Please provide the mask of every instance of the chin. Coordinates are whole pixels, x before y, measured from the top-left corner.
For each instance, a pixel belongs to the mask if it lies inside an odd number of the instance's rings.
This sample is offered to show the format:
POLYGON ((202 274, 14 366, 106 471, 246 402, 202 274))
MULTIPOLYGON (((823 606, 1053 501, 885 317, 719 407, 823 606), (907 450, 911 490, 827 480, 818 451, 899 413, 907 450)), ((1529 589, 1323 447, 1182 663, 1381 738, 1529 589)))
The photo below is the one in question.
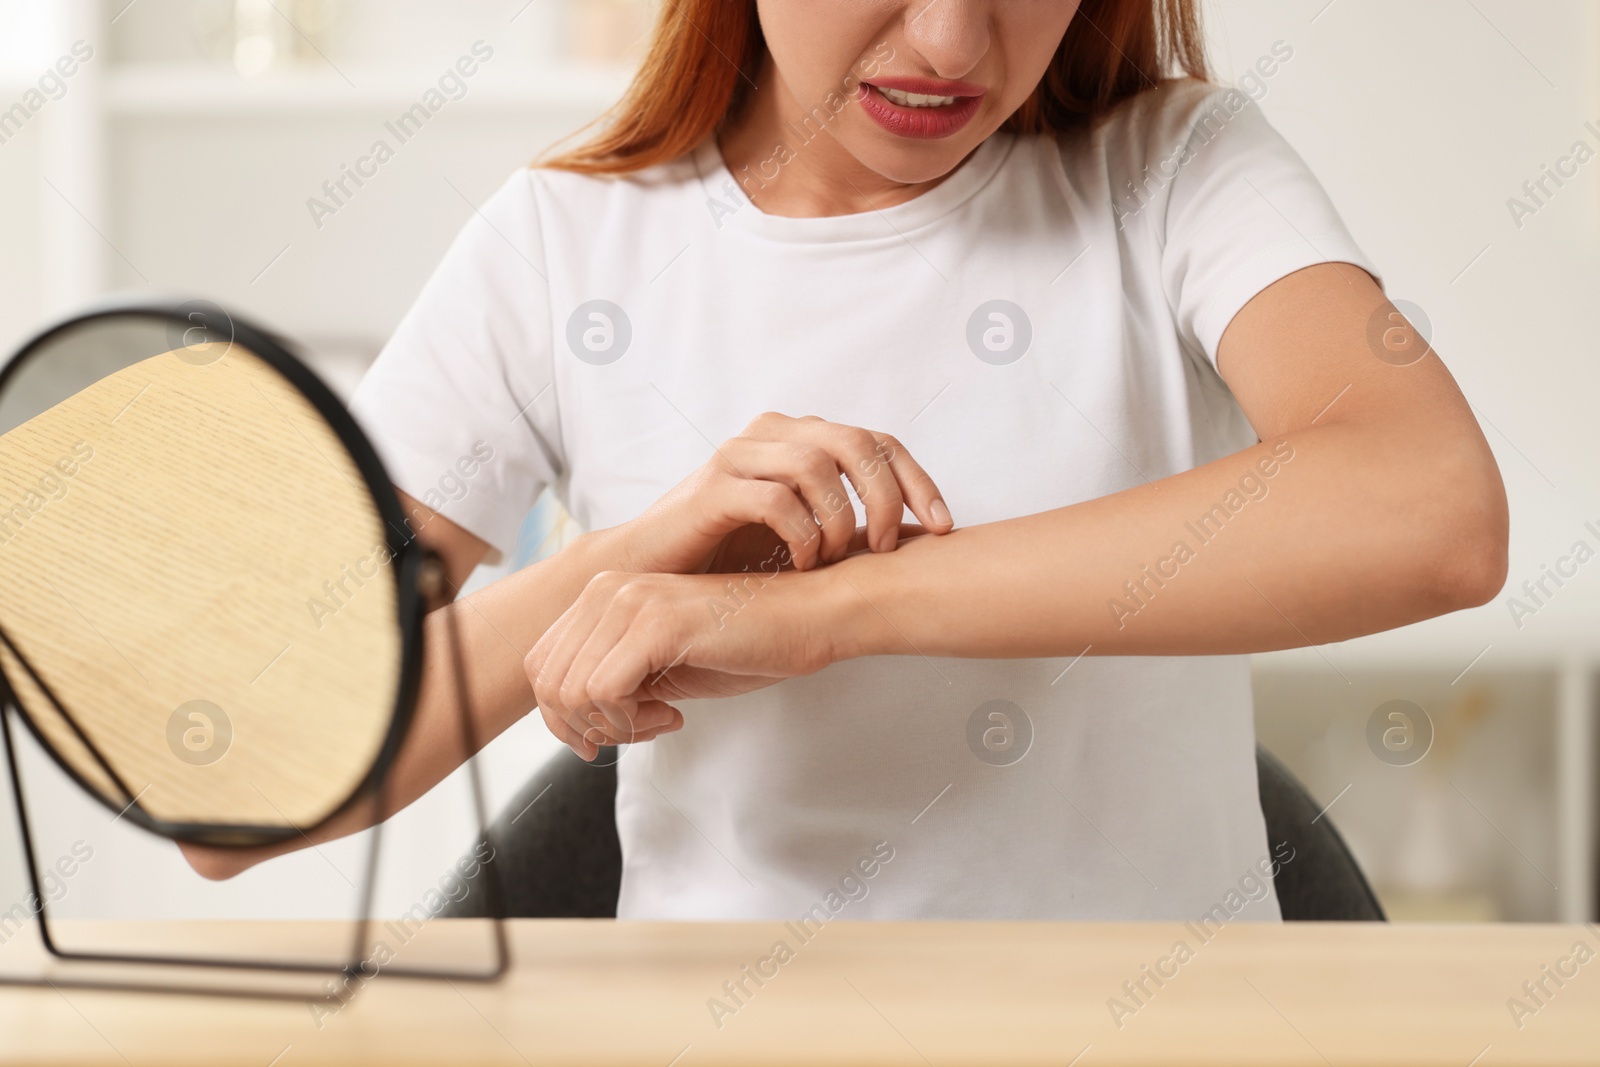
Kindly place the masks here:
POLYGON ((935 139, 918 139, 887 132, 861 114, 852 115, 849 127, 836 132, 844 146, 858 162, 889 181, 905 185, 918 185, 938 180, 950 174, 993 132, 981 116, 965 128, 947 137, 935 139))
POLYGON ((852 153, 863 165, 892 182, 907 185, 917 185, 941 179, 957 168, 977 145, 966 145, 966 138, 960 143, 935 143, 907 144, 895 137, 895 143, 885 143, 880 135, 874 142, 852 147, 852 153))

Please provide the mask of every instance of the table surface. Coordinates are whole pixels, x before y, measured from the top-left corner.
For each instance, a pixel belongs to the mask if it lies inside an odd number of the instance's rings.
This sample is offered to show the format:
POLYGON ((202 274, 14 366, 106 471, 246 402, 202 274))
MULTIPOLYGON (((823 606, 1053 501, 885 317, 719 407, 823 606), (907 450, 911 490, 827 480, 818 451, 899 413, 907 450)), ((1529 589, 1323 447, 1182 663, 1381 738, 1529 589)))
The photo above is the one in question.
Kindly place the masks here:
MULTIPOLYGON (((481 960, 485 928, 474 921, 438 919, 412 930, 380 925, 374 931, 394 959, 343 1003, 312 1007, 309 1003, 85 990, 61 984, 78 971, 45 961, 31 928, 0 947, 0 975, 49 972, 58 988, 0 988, 0 1064, 240 1064, 280 1067, 314 1064, 638 1064, 650 1067, 815 1062, 912 1065, 1003 1064, 1429 1065, 1596 1064, 1600 1057, 1600 927, 1295 924, 1226 926, 1204 941, 1192 924, 828 923, 803 941, 794 927, 776 923, 682 924, 593 921, 517 921, 507 924, 515 963, 499 983, 421 981, 392 974, 403 965, 481 960), (769 973, 735 1001, 724 989, 748 968, 769 973), (1123 983, 1142 980, 1151 995, 1131 999, 1123 983), (1523 983, 1542 981, 1551 994, 1530 998, 1523 983), (1157 985, 1143 969, 1169 974, 1157 985)), ((306 923, 88 924, 70 934, 200 952, 224 942, 260 951, 329 937, 328 925, 306 923)))

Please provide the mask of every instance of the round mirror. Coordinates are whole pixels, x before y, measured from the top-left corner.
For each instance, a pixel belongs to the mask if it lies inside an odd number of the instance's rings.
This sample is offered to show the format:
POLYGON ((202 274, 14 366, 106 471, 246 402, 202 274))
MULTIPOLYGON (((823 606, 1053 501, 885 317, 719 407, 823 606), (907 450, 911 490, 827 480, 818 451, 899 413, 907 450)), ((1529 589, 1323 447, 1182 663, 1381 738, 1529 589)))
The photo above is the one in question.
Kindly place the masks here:
POLYGON ((415 590, 419 553, 376 456, 338 400, 272 337, 204 302, 170 307, 121 306, 83 315, 38 335, 0 373, 0 666, 11 700, 41 744, 77 782, 114 810, 166 837, 215 844, 255 845, 296 835, 327 820, 376 783, 400 742, 415 685, 421 610, 415 590))

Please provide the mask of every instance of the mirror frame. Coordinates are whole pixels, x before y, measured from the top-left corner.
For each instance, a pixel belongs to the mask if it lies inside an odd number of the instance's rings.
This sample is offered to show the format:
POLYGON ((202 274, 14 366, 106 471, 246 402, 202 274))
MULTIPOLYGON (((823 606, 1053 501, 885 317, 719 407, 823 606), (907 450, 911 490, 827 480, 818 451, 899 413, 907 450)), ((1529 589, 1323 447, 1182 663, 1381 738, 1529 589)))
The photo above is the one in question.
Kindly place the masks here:
MULTIPOLYGON (((202 846, 246 848, 274 844, 320 828, 370 795, 377 796, 403 742, 413 715, 422 666, 422 621, 427 609, 422 593, 423 564, 427 553, 410 529, 397 493, 373 447, 341 400, 301 361, 286 341, 208 301, 117 297, 60 319, 29 337, 0 368, 0 399, 15 375, 65 332, 100 321, 134 316, 225 335, 276 371, 311 404, 343 444, 361 476, 383 524, 395 580, 400 640, 400 677, 389 725, 372 763, 350 793, 309 826, 277 826, 169 821, 150 815, 132 795, 124 808, 89 784, 44 735, 17 698, 10 679, 0 669, 0 720, 13 707, 36 741, 71 781, 114 813, 163 838, 202 846)), ((3 642, 117 786, 129 790, 75 720, 0 627, 3 642)), ((22 784, 13 764, 13 783, 20 804, 22 784)))

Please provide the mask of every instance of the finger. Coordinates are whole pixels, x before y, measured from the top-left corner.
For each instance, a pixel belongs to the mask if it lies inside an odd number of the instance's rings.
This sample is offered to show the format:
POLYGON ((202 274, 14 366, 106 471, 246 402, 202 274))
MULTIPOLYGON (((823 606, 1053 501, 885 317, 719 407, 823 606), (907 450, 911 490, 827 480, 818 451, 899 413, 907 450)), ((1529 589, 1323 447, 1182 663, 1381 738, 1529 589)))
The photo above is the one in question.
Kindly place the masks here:
POLYGON ((797 570, 810 569, 826 558, 823 528, 818 522, 808 501, 802 497, 798 481, 792 477, 793 471, 777 461, 776 452, 788 452, 788 447, 766 442, 742 442, 737 451, 747 476, 718 479, 713 504, 729 519, 766 526, 784 542, 797 570))
MULTIPOLYGON (((899 539, 897 531, 907 506, 926 532, 941 534, 953 529, 953 519, 935 482, 895 437, 808 416, 797 420, 770 411, 754 420, 744 433, 757 440, 794 441, 822 448, 832 456, 839 470, 850 480, 866 512, 869 546, 875 551, 891 551, 899 539)), ((846 554, 835 548, 823 557, 831 562, 846 554)))
POLYGON ((869 547, 876 552, 892 551, 899 539, 899 528, 905 512, 906 500, 893 468, 889 464, 885 455, 886 443, 894 439, 855 427, 845 427, 840 437, 842 446, 850 450, 843 468, 861 500, 865 512, 869 547))
POLYGON ((820 519, 822 537, 820 559, 834 563, 848 553, 850 541, 856 528, 856 512, 847 492, 837 458, 826 449, 812 445, 777 445, 783 450, 797 486, 813 515, 820 519))
POLYGON ((652 741, 661 736, 676 732, 682 728, 682 721, 678 723, 650 731, 642 735, 633 742, 635 744, 640 744, 652 741))
POLYGON ((638 624, 639 615, 652 603, 652 589, 647 581, 633 580, 616 590, 605 612, 573 659, 560 693, 561 702, 569 707, 582 709, 592 728, 584 734, 587 740, 601 746, 636 743, 643 733, 658 730, 682 719, 676 708, 635 691, 621 695, 593 686, 592 680, 595 669, 613 647, 625 637, 630 626, 638 624))
POLYGON ((594 671, 591 683, 594 690, 608 699, 619 699, 621 695, 644 695, 653 702, 660 702, 650 695, 650 684, 671 669, 688 660, 692 646, 686 647, 677 627, 671 625, 672 615, 659 615, 649 619, 634 618, 626 633, 610 647, 594 671))
POLYGON ((879 434, 879 452, 888 464, 902 493, 905 504, 917 518, 924 532, 938 534, 947 533, 954 528, 953 518, 934 480, 903 445, 890 435, 879 434))
POLYGON ((643 734, 658 731, 674 721, 675 709, 663 709, 652 706, 641 707, 638 700, 630 698, 621 701, 597 700, 588 705, 602 710, 591 715, 591 730, 589 737, 601 746, 607 746, 637 743, 643 734))
POLYGON ((657 701, 642 702, 637 699, 630 699, 623 704, 627 709, 627 730, 625 735, 615 740, 608 736, 601 744, 636 744, 645 734, 656 733, 682 719, 675 708, 657 701))
POLYGON ((685 723, 685 718, 679 709, 667 703, 651 699, 643 702, 658 707, 666 716, 666 720, 659 730, 661 732, 671 732, 681 729, 685 723))
POLYGON ((672 709, 666 712, 652 711, 636 717, 620 737, 605 736, 598 727, 590 729, 585 740, 600 748, 638 744, 667 732, 671 732, 681 728, 683 718, 672 709))
MULTIPOLYGON (((861 434, 861 452, 872 449, 869 435, 809 414, 800 420, 769 411, 751 422, 740 439, 751 443, 741 466, 748 475, 762 469, 761 477, 787 481, 806 499, 822 530, 821 563, 833 563, 846 557, 856 526, 856 512, 840 475, 851 462, 840 441, 842 435, 861 434)), ((856 486, 856 493, 861 494, 861 486, 856 486)))
MULTIPOLYGON (((637 731, 628 706, 585 700, 569 704, 587 725, 599 729, 604 736, 597 742, 602 745, 625 743, 637 731)), ((573 674, 569 672, 568 678, 563 683, 564 691, 563 702, 569 702, 570 698, 564 694, 573 684, 573 674)))
POLYGON ((584 722, 582 729, 599 730, 599 737, 588 738, 600 744, 627 743, 636 731, 632 714, 638 702, 630 700, 631 690, 619 695, 595 692, 590 683, 595 669, 611 648, 626 635, 630 625, 650 596, 646 581, 630 580, 613 591, 607 604, 577 646, 572 648, 561 677, 558 697, 562 705, 580 712, 584 722))
POLYGON ((614 598, 616 590, 627 583, 627 578, 596 575, 573 603, 541 637, 524 661, 539 707, 554 713, 582 739, 595 724, 587 717, 595 711, 562 697, 572 662, 614 598))
POLYGON ((636 700, 635 722, 641 735, 647 733, 658 733, 681 728, 684 720, 680 711, 671 705, 655 700, 636 700))
POLYGON ((646 701, 641 711, 639 699, 617 702, 592 700, 583 682, 598 654, 585 649, 603 652, 622 632, 631 613, 637 610, 647 592, 637 579, 621 576, 592 582, 579 599, 536 644, 524 664, 537 672, 535 695, 550 731, 585 759, 594 759, 599 746, 636 741, 641 732, 682 720, 675 709, 656 701, 646 701), (590 626, 590 620, 598 611, 600 618, 590 626))
MULTIPOLYGON (((919 523, 904 523, 900 524, 897 545, 902 544, 911 539, 928 534, 928 530, 919 523)), ((850 555, 869 550, 871 546, 868 541, 868 532, 866 527, 859 527, 853 537, 850 546, 850 555)))
POLYGON ((539 711, 550 733, 559 741, 568 747, 576 754, 587 761, 592 761, 597 753, 597 747, 589 744, 563 719, 552 711, 539 707, 539 711))
MULTIPOLYGON (((857 427, 810 419, 797 421, 788 429, 797 440, 824 450, 832 457, 836 467, 850 482, 863 506, 868 534, 868 544, 875 551, 890 551, 897 539, 897 529, 904 512, 905 502, 894 471, 882 453, 881 436, 857 427)), ((836 560, 847 554, 849 539, 847 535, 843 548, 829 559, 836 560)), ((852 511, 850 534, 854 533, 854 516, 852 511)))
POLYGON ((564 634, 564 626, 577 607, 575 602, 540 637, 524 658, 523 667, 534 697, 535 705, 553 736, 585 758, 592 758, 585 754, 587 747, 582 741, 582 730, 569 720, 565 709, 560 706, 554 682, 554 674, 546 669, 551 653, 564 634))
POLYGON ((641 730, 630 744, 636 744, 648 742, 660 736, 680 730, 685 723, 681 713, 667 705, 659 705, 665 711, 661 712, 665 717, 656 725, 641 730))
POLYGON ((594 710, 568 704, 560 695, 565 676, 559 668, 548 664, 538 672, 534 685, 536 700, 540 710, 563 724, 567 732, 587 741, 590 733, 596 729, 595 723, 589 717, 594 710))
POLYGON ((856 524, 853 507, 838 474, 838 464, 826 450, 783 440, 765 440, 742 436, 724 447, 737 463, 744 482, 739 492, 751 494, 763 517, 748 520, 762 523, 783 539, 795 561, 795 569, 807 569, 842 558, 856 524), (764 481, 784 486, 794 500, 794 507, 760 487, 764 481))

